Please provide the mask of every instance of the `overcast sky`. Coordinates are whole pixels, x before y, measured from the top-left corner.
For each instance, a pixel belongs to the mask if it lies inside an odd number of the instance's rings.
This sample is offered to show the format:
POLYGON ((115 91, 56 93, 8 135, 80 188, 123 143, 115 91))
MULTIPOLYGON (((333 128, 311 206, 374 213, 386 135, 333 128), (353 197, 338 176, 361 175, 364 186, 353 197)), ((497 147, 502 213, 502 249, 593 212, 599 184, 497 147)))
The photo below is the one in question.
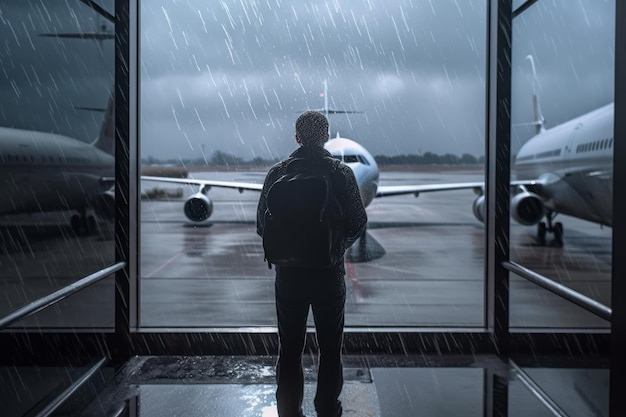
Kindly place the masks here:
MULTIPOLYGON (((363 112, 354 115, 330 115, 331 131, 359 141, 374 155, 428 152, 483 155, 484 147, 486 32, 486 5, 477 0, 357 0, 350 1, 144 0, 141 9, 141 154, 161 158, 188 158, 219 150, 250 159, 254 157, 283 157, 294 149, 293 122, 301 110, 323 108, 323 79, 328 79, 330 107, 363 112)), ((75 106, 104 107, 113 82, 113 41, 74 40, 39 37, 41 33, 92 31, 112 26, 77 0, 57 1, 0 1, 0 94, 0 125, 62 133, 89 142, 98 134, 102 113, 76 110, 75 106)), ((613 101, 614 29, 614 0, 541 0, 514 21, 513 50, 513 123, 532 121, 530 64, 523 57, 533 53, 537 65, 541 103, 548 127, 613 101)), ((513 127, 514 152, 532 133, 527 127, 513 127)), ((100 4, 113 13, 113 0, 99 0, 100 4)))

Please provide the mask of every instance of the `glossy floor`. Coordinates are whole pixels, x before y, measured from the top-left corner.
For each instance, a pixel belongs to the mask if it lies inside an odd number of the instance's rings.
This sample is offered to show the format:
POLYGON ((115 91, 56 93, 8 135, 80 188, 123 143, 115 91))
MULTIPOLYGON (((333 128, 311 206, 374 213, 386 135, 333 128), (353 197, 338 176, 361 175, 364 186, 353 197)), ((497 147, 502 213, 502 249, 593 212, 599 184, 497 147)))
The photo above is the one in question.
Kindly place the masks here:
MULTIPOLYGON (((492 416, 553 416, 546 403, 569 416, 608 416, 608 370, 577 366, 575 362, 550 368, 517 365, 510 361, 503 361, 493 355, 480 356, 441 356, 437 357, 409 356, 345 356, 345 384, 341 397, 344 407, 344 416, 374 417, 383 416, 405 417, 492 416)), ((118 373, 116 377, 80 415, 86 416, 207 416, 268 417, 277 415, 275 406, 274 357, 204 357, 137 357, 128 362, 118 373)), ((316 384, 314 356, 305 357, 305 394, 303 410, 306 416, 314 416, 313 399, 316 384)))

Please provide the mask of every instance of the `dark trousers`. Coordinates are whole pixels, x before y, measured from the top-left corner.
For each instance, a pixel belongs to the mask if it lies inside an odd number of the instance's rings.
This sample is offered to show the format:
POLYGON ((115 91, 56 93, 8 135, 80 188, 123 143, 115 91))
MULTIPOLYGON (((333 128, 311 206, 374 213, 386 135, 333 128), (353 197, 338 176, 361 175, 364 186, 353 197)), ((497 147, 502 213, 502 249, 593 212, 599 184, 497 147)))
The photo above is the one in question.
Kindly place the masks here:
POLYGON ((343 386, 343 374, 341 354, 343 340, 344 312, 346 293, 343 272, 338 269, 326 270, 317 270, 281 267, 276 270, 275 290, 279 337, 279 356, 276 370, 278 387, 276 393, 278 413, 280 417, 301 417, 304 383, 302 359, 306 335, 306 325, 310 305, 313 313, 319 350, 319 363, 317 388, 314 402, 318 417, 341 416, 342 408, 338 398, 343 386))

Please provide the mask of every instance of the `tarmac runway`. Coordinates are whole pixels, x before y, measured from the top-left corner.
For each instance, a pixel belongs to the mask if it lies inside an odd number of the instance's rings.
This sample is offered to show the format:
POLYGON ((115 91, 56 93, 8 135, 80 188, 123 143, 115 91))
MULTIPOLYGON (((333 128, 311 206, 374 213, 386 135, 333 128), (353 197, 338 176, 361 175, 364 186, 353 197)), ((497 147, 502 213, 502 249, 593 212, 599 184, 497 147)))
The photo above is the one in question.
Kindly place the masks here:
MULTIPOLYGON (((398 326, 435 327, 479 327, 483 325, 484 281, 484 227, 472 216, 471 205, 475 196, 471 190, 445 192, 377 199, 368 208, 368 245, 375 259, 365 262, 347 263, 346 281, 348 290, 346 325, 358 327, 398 326)), ((274 325, 273 274, 264 263, 260 238, 255 233, 257 195, 253 192, 238 193, 232 190, 212 189, 209 194, 215 205, 213 215, 205 225, 199 226, 183 218, 181 202, 142 202, 142 323, 150 327, 189 326, 225 326, 274 325)), ((610 303, 611 230, 563 216, 566 240, 565 247, 538 246, 534 238, 535 228, 511 224, 511 259, 540 273, 557 280, 606 304, 610 303)), ((511 325, 518 327, 608 327, 604 321, 514 275, 511 279, 511 325)), ((481 179, 474 173, 418 173, 386 172, 381 174, 381 183, 391 185, 426 183, 472 181, 481 179)), ((262 182, 265 173, 241 173, 237 175, 220 174, 232 180, 262 182)))
MULTIPOLYGON (((471 189, 376 199, 367 210, 369 218, 366 251, 356 245, 347 257, 347 284, 346 327, 483 327, 485 227, 474 218, 471 208, 475 196, 471 189)), ((261 241, 255 232, 256 208, 259 193, 214 188, 208 193, 214 204, 213 216, 206 223, 196 224, 186 219, 182 210, 184 198, 197 190, 183 186, 183 198, 141 202, 140 273, 141 326, 148 328, 177 327, 181 328, 274 326, 273 273, 264 262, 261 241)), ((29 226, 3 228, 3 251, 0 256, 0 281, 6 302, 0 305, 0 314, 8 312, 45 293, 67 284, 112 262, 113 242, 109 236, 74 237, 65 228, 55 224, 33 226, 31 218, 29 226), (49 231, 47 237, 31 232, 33 228, 49 231)), ((536 245, 535 227, 525 227, 511 221, 511 259, 610 306, 611 252, 611 229, 564 216, 559 216, 565 227, 563 247, 536 245)), ((549 328, 609 328, 607 322, 513 274, 511 280, 511 326, 549 328)), ((22 324, 28 326, 109 327, 113 322, 113 281, 109 280, 60 303, 51 313, 40 314, 22 324), (85 311, 98 310, 97 318, 85 311)), ((468 172, 382 172, 381 183, 389 185, 474 181, 482 179, 477 174, 468 172)), ((195 177, 239 181, 262 182, 265 172, 194 173, 195 177)), ((144 189, 154 187, 156 183, 144 183, 144 189)))

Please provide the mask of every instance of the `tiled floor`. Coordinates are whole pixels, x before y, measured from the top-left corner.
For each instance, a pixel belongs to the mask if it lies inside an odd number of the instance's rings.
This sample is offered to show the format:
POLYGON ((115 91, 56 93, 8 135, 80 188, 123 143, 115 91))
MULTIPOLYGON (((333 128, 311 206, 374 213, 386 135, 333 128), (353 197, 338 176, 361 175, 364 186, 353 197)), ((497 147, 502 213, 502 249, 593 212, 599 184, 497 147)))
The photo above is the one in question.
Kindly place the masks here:
MULTIPOLYGON (((554 415, 522 382, 511 365, 493 356, 480 356, 415 357, 405 356, 346 356, 344 362, 346 382, 341 397, 344 407, 344 416, 375 417, 446 417, 450 416, 481 417, 496 415, 545 417, 554 415)), ((131 359, 113 380, 83 412, 81 416, 128 416, 171 417, 176 416, 265 417, 276 416, 274 374, 275 357, 139 357, 131 359)), ((524 368, 525 372, 533 377, 568 416, 606 416, 608 401, 608 371, 600 369, 552 368, 524 368)), ((305 362, 305 385, 304 414, 309 417, 315 416, 313 398, 316 382, 314 357, 306 357, 305 362)))

